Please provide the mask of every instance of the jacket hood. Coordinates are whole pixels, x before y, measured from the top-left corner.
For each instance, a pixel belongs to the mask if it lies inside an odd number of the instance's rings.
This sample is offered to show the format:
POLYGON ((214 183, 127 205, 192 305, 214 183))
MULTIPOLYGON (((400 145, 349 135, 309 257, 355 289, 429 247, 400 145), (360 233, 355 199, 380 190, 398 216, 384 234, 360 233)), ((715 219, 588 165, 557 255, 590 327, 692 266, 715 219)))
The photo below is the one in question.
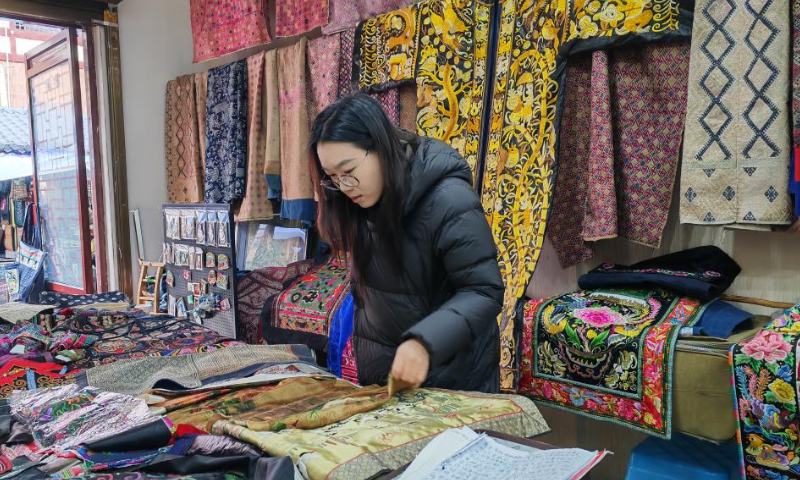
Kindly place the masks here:
POLYGON ((407 172, 406 183, 408 190, 405 197, 404 206, 404 213, 408 214, 413 211, 416 206, 433 188, 437 184, 447 178, 455 178, 462 179, 472 186, 472 173, 467 163, 453 148, 441 141, 425 137, 419 137, 419 142, 416 150, 413 154, 407 172))

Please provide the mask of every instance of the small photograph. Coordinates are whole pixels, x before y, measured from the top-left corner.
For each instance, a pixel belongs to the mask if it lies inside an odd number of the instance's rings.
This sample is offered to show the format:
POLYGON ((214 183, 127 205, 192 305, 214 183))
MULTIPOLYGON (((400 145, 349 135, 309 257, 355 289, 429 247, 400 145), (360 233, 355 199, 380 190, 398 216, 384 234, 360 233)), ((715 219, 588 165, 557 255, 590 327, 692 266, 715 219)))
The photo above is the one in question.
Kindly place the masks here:
POLYGON ((194 250, 195 264, 195 269, 198 270, 203 270, 203 252, 201 248, 197 247, 196 246, 194 250))
POLYGON ((201 289, 201 283, 191 283, 192 287, 190 291, 191 291, 193 295, 198 296, 202 295, 203 293, 201 289))
POLYGON ((215 271, 211 270, 208 275, 208 284, 211 285, 216 285, 217 281, 217 275, 215 271))
POLYGON ((220 301, 220 311, 227 311, 231 309, 231 304, 229 298, 225 298, 220 301))
POLYGON ((189 270, 184 270, 183 272, 183 276, 184 280, 189 281, 191 281, 191 271, 189 270))
POLYGON ((218 272, 217 277, 217 286, 218 288, 227 290, 228 288, 228 276, 224 274, 219 274, 218 272))
POLYGON ((230 260, 227 254, 219 254, 217 257, 217 269, 220 270, 226 270, 230 268, 230 260))
POLYGON ((215 254, 212 252, 207 252, 205 255, 205 267, 214 269, 217 268, 217 260, 215 254))
POLYGON ((201 279, 200 285, 201 295, 206 295, 208 292, 208 284, 207 280, 203 279, 202 281, 201 279))
POLYGON ((166 276, 166 282, 169 287, 174 287, 175 285, 175 279, 174 275, 171 271, 167 271, 166 276))

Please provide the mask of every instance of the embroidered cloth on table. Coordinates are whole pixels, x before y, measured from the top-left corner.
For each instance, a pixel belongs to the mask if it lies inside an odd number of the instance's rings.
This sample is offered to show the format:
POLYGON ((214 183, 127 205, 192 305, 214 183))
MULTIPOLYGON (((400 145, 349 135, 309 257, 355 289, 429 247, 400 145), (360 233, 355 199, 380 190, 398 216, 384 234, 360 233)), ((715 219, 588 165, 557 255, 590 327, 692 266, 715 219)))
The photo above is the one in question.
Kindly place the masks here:
POLYGON ((235 213, 235 220, 239 222, 269 220, 273 218, 272 204, 268 199, 268 188, 264 172, 266 165, 266 151, 267 129, 264 121, 268 107, 265 92, 265 56, 262 52, 246 59, 248 75, 247 132, 248 137, 247 150, 246 178, 244 198, 235 213))
POLYGON ((217 350, 207 353, 186 355, 178 357, 152 357, 119 361, 87 370, 78 380, 81 384, 111 392, 138 395, 158 386, 165 386, 172 390, 185 390, 224 380, 246 377, 267 366, 286 363, 303 362, 311 364, 315 363, 312 352, 307 347, 300 345, 244 345, 217 350))
POLYGON ((269 298, 280 293, 284 288, 285 282, 308 272, 313 266, 313 260, 307 260, 294 263, 286 267, 271 267, 254 270, 237 281, 237 304, 245 341, 250 344, 260 344, 264 342, 261 320, 261 312, 269 298))
POLYGON ((9 398, 14 391, 37 390, 71 384, 75 383, 75 372, 67 372, 67 367, 50 362, 38 361, 31 359, 14 358, 0 367, 0 398, 9 398))
POLYGON ((800 418, 798 414, 798 341, 800 337, 800 303, 785 312, 769 324, 752 339, 734 346, 730 353, 732 366, 738 426, 737 439, 739 443, 743 474, 749 480, 766 480, 795 478, 800 477, 800 444, 797 439, 800 435, 800 418))
POLYGON ((514 331, 515 305, 525 292, 542 247, 554 183, 556 149, 566 58, 581 51, 602 49, 635 40, 649 42, 690 36, 692 12, 682 8, 677 0, 632 1, 568 2, 568 9, 558 2, 541 4, 522 0, 511 0, 500 3, 497 62, 486 158, 482 173, 476 170, 483 114, 483 94, 489 26, 489 6, 479 1, 466 6, 447 0, 430 0, 371 19, 359 25, 360 38, 370 39, 357 43, 357 80, 361 88, 375 88, 415 79, 418 86, 417 132, 442 139, 454 146, 481 178, 482 203, 499 249, 498 259, 506 286, 504 309, 499 320, 501 335, 501 386, 511 391, 516 384, 514 331), (428 17, 425 30, 415 27, 428 17), (440 45, 436 48, 417 48, 421 45, 440 45))
POLYGON ((681 327, 694 325, 702 308, 699 301, 686 297, 680 297, 662 290, 632 289, 578 291, 547 300, 535 300, 522 303, 520 392, 548 405, 619 424, 668 440, 671 436, 673 351, 681 327))
POLYGON ((268 321, 264 321, 264 338, 269 344, 294 343, 304 344, 317 351, 326 351, 328 344, 328 336, 331 323, 339 308, 350 290, 349 269, 343 264, 333 261, 329 261, 300 277, 288 288, 274 298, 268 321))
POLYGON ((155 420, 149 413, 148 408, 144 400, 124 395, 100 391, 92 388, 81 388, 75 384, 61 387, 25 392, 17 391, 12 394, 10 403, 12 414, 32 432, 35 444, 41 449, 56 451, 64 451, 82 444, 103 439, 155 420))
POLYGON ((696 3, 689 82, 689 96, 681 178, 681 222, 712 225, 733 223, 755 225, 787 224, 792 221, 790 198, 786 191, 791 154, 789 96, 790 72, 787 57, 790 41, 790 2, 750 0, 735 2, 723 0, 701 0, 696 3))
POLYGON ((553 208, 549 222, 548 235, 564 268, 575 265, 593 256, 593 244, 587 242, 619 236, 658 249, 667 218, 680 156, 680 142, 686 105, 689 58, 689 43, 678 42, 601 51, 571 59, 567 71, 559 161, 553 208))
POLYGON ((153 317, 147 315, 130 318, 125 313, 109 314, 96 314, 88 313, 77 315, 65 321, 53 330, 53 334, 64 332, 82 333, 99 337, 98 341, 83 351, 86 356, 71 363, 73 369, 85 369, 114 362, 119 360, 149 357, 176 356, 207 352, 231 346, 242 345, 242 343, 223 336, 188 319, 177 319, 165 316, 153 317))
POLYGON ((316 206, 310 172, 308 166, 308 151, 309 129, 307 98, 306 53, 307 39, 303 37, 293 45, 277 50, 277 57, 280 113, 280 147, 282 191, 281 218, 300 221, 309 224, 314 222, 316 214, 316 206))
POLYGON ((242 60, 209 70, 207 88, 205 177, 204 197, 206 203, 232 203, 243 198, 245 190, 247 151, 247 105, 248 93, 246 60, 242 60))
POLYGON ((195 75, 187 75, 168 82, 166 89, 165 150, 167 177, 167 200, 171 203, 194 203, 201 202, 203 198, 203 183, 201 163, 200 145, 198 134, 195 75))
MULTIPOLYGON (((523 397, 447 391, 430 389, 419 389, 400 393, 378 409, 350 416, 337 423, 309 430, 287 429, 276 433, 257 431, 251 428, 224 421, 217 422, 214 429, 258 446, 270 456, 290 456, 310 480, 370 478, 383 471, 391 471, 411 461, 433 437, 447 429, 468 426, 475 429, 487 429, 525 437, 530 437, 547 432, 548 428, 533 402, 523 397)), ((335 401, 329 405, 335 409, 335 401)))
POLYGON ((275 31, 276 37, 288 37, 302 34, 324 25, 328 23, 329 0, 275 0, 276 18, 275 31))
POLYGON ((267 4, 259 0, 190 0, 192 31, 195 63, 216 58, 220 56, 254 46, 269 43, 271 39, 268 32, 267 4))

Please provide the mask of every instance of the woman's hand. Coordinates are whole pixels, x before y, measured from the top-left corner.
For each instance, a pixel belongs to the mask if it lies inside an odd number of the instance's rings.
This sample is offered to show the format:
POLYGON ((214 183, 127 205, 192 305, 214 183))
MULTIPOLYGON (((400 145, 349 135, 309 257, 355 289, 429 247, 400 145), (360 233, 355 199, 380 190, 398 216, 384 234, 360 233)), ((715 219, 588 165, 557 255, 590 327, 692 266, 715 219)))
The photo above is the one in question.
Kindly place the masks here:
POLYGON ((393 391, 401 391, 416 388, 422 385, 426 379, 429 371, 430 363, 430 356, 427 350, 421 342, 415 339, 411 339, 402 343, 397 349, 390 374, 393 384, 393 391))

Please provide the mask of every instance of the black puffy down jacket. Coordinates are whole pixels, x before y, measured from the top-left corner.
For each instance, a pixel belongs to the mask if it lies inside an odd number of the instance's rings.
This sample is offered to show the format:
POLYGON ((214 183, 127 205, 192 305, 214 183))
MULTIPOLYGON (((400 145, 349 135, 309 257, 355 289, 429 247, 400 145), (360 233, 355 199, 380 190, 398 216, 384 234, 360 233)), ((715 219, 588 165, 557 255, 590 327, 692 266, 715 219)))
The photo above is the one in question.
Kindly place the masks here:
POLYGON ((385 384, 398 346, 407 338, 419 339, 431 353, 431 368, 425 386, 459 390, 499 392, 499 335, 497 317, 501 310, 504 288, 496 258, 497 250, 478 196, 471 186, 472 176, 469 167, 459 154, 443 142, 419 137, 408 168, 408 191, 404 202, 405 224, 403 247, 403 276, 388 274, 381 259, 375 257, 354 288, 356 306, 353 341, 361 385, 385 384))

